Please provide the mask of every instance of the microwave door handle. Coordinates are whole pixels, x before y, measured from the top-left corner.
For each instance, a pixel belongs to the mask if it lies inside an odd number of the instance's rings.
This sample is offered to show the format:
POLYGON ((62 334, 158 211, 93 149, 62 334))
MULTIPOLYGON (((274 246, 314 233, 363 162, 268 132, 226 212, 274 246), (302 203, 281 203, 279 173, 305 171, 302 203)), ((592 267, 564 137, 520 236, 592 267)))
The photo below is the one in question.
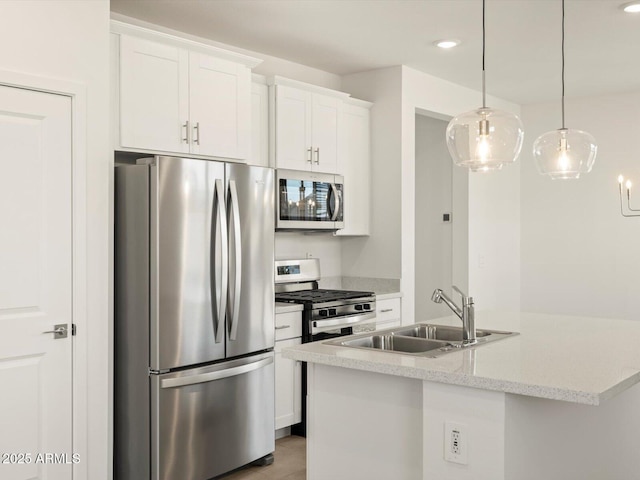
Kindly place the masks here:
POLYGON ((213 217, 211 233, 213 256, 210 262, 210 273, 212 280, 211 302, 213 311, 214 321, 214 329, 215 343, 222 343, 225 330, 224 327, 228 290, 228 235, 226 217, 225 199, 223 181, 216 178, 213 198, 214 208, 212 213, 213 217), (221 281, 219 292, 216 283, 216 275, 215 254, 220 248, 221 270, 221 281), (216 241, 216 230, 219 221, 220 227, 221 239, 220 246, 216 241), (218 294, 220 299, 219 306, 217 303, 218 294))
POLYGON ((337 218, 340 211, 340 197, 339 192, 334 183, 330 183, 330 189, 331 193, 328 197, 328 202, 327 203, 329 206, 329 199, 331 195, 332 194, 335 200, 335 203, 333 211, 331 217, 331 221, 336 221, 337 218))
POLYGON ((230 211, 233 221, 234 245, 235 255, 233 260, 234 288, 233 300, 229 299, 229 302, 232 307, 231 312, 229 330, 229 340, 236 340, 238 325, 239 309, 241 294, 242 254, 242 247, 241 230, 237 188, 235 180, 230 180, 229 185, 229 194, 230 211))

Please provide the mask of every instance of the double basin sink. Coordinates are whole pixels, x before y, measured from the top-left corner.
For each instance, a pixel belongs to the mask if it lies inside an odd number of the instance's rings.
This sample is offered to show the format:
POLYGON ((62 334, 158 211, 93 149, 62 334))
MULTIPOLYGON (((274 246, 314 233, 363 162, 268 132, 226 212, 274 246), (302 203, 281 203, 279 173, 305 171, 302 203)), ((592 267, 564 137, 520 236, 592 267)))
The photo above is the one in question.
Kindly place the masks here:
MULTIPOLYGON (((447 326, 431 324, 417 324, 409 327, 399 327, 372 333, 361 334, 347 339, 341 338, 325 342, 327 344, 348 347, 398 353, 414 355, 434 358, 452 351, 467 347, 462 344, 463 335, 461 327, 447 326)), ((477 343, 471 346, 479 346, 494 341, 510 337, 518 333, 483 329, 476 331, 477 343)))

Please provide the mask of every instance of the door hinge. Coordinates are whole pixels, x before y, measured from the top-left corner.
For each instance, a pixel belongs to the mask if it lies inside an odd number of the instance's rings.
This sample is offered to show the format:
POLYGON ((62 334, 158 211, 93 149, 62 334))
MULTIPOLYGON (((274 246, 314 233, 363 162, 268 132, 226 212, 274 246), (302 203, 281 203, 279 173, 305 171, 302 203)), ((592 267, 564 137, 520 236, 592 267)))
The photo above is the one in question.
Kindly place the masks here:
POLYGON ((72 336, 75 336, 76 334, 76 324, 72 324, 72 336))

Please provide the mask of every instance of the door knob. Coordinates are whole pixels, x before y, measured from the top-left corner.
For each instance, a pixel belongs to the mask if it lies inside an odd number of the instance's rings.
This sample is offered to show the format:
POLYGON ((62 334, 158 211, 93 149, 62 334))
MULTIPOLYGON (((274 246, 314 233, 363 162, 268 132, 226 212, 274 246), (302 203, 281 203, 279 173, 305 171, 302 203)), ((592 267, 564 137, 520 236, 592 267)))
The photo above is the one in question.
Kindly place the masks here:
POLYGON ((65 324, 58 324, 54 325, 54 330, 46 331, 42 332, 43 334, 52 333, 54 334, 54 339, 58 339, 67 338, 68 334, 67 325, 65 324))

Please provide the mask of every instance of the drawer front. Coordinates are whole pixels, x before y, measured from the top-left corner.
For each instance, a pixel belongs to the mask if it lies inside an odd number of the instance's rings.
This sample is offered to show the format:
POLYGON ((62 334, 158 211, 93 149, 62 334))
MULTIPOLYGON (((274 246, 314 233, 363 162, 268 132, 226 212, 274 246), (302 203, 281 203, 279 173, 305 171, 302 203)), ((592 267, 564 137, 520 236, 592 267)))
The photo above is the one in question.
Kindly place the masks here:
POLYGON ((379 300, 376 303, 376 323, 384 322, 388 320, 397 319, 401 318, 400 302, 400 298, 391 298, 393 299, 379 300))
POLYGON ((293 338, 302 336, 302 314, 301 310, 296 312, 291 312, 276 314, 275 317, 275 340, 277 341, 285 339, 293 338))

